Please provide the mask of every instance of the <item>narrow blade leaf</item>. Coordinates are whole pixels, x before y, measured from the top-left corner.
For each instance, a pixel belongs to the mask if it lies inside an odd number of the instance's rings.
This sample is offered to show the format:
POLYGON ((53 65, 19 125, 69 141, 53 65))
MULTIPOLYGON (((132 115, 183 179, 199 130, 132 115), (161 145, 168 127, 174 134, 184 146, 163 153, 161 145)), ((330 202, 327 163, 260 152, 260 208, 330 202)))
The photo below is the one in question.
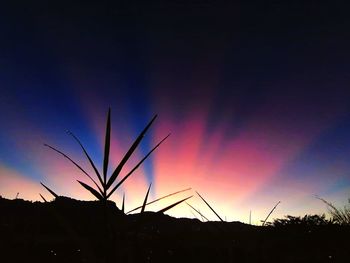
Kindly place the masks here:
POLYGON ((194 217, 194 218, 199 220, 202 221, 204 220, 199 219, 195 213, 193 213, 193 212, 190 208, 189 210, 194 217))
POLYGON ((209 204, 197 191, 196 192, 199 196, 205 203, 220 220, 220 221, 224 222, 224 221, 216 212, 209 204))
POLYGON ((125 213, 125 193, 123 194, 122 205, 122 212, 125 213))
POLYGON ((40 197, 42 198, 44 202, 47 202, 47 200, 43 197, 44 196, 39 193, 40 197))
POLYGON ((53 198, 57 198, 58 196, 55 192, 41 182, 40 183, 41 185, 55 197, 53 198))
POLYGON ((95 172, 102 186, 104 186, 104 184, 101 176, 94 163, 90 157, 86 150, 80 141, 72 132, 68 131, 66 132, 73 137, 78 143, 82 149, 84 153, 89 161, 95 172))
POLYGON ((193 196, 194 195, 190 196, 177 202, 173 203, 173 204, 166 207, 158 211, 157 213, 163 213, 172 208, 189 199, 193 197, 193 196))
POLYGON ((107 179, 107 174, 109 158, 110 146, 110 142, 111 126, 111 122, 110 117, 111 113, 111 109, 109 107, 107 118, 106 128, 105 141, 104 157, 103 168, 103 179, 104 185, 106 185, 107 179))
MULTIPOLYGON (((186 188, 188 189, 181 190, 167 195, 154 200, 147 203, 146 205, 149 205, 156 202, 166 198, 177 194, 183 192, 193 189, 191 188, 186 188)), ((137 207, 133 209, 126 213, 128 214, 137 210, 141 208, 143 206, 138 206, 140 207, 137 207)))
POLYGON ((195 211, 203 218, 208 221, 210 220, 206 217, 198 210, 188 203, 187 202, 185 203, 189 206, 195 211))
POLYGON ((110 192, 107 196, 107 200, 109 198, 120 185, 124 183, 124 182, 139 166, 149 157, 151 153, 161 145, 170 135, 169 133, 168 135, 157 144, 142 160, 120 181, 110 192))
POLYGON ((144 213, 148 197, 152 183, 150 183, 149 187, 146 194, 142 207, 141 212, 141 214, 144 213))
POLYGON ((107 184, 106 188, 108 189, 114 182, 121 171, 123 167, 132 154, 135 150, 143 138, 145 134, 156 118, 157 116, 156 114, 152 119, 140 134, 134 142, 119 164, 114 171, 108 181, 107 184))
POLYGON ((101 201, 102 200, 104 200, 103 196, 100 193, 90 186, 78 180, 77 180, 81 185, 96 197, 97 199, 101 201))
POLYGON ((262 224, 262 226, 264 226, 269 217, 276 208, 281 202, 282 201, 278 201, 276 205, 274 206, 265 219, 262 224))
POLYGON ((100 192, 102 195, 103 193, 103 192, 97 183, 84 169, 73 160, 67 155, 59 150, 47 144, 45 144, 43 145, 51 149, 60 154, 66 158, 70 161, 79 169, 93 182, 100 192))

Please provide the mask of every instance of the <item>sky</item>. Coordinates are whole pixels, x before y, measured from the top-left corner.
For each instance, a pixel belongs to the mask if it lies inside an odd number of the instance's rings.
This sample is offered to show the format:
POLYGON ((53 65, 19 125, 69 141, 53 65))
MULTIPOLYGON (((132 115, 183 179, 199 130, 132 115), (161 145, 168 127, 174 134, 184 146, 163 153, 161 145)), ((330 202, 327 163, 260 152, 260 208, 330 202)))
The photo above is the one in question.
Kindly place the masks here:
MULTIPOLYGON (((198 191, 212 205, 221 217, 227 220, 247 222, 251 211, 253 224, 259 224, 277 202, 281 201, 271 218, 280 218, 286 215, 301 215, 327 212, 327 207, 314 196, 320 196, 340 207, 346 204, 350 194, 350 51, 350 19, 342 3, 323 4, 315 1, 272 2, 221 4, 217 1, 181 1, 132 3, 128 1, 118 1, 114 3, 52 4, 38 1, 34 3, 14 1, 1 7, 0 16, 0 180, 0 195, 7 198, 19 197, 28 200, 40 200, 39 192, 50 200, 50 195, 39 183, 44 182, 59 194, 85 200, 94 198, 75 181, 88 179, 66 159, 43 145, 47 143, 65 152, 89 171, 93 173, 79 146, 65 131, 70 130, 80 139, 98 166, 102 170, 106 116, 110 106, 112 114, 112 132, 110 172, 114 169, 135 138, 154 115, 159 115, 139 147, 121 173, 126 174, 153 146, 169 133, 172 134, 111 198, 120 206, 124 192, 126 197, 126 210, 141 205, 149 184, 152 183, 150 200, 191 186, 192 190, 150 206, 149 210, 155 211, 185 197, 193 195, 189 202, 212 220, 218 220, 194 192, 198 191)), ((172 216, 193 218, 193 211, 184 203, 168 212, 172 216)))

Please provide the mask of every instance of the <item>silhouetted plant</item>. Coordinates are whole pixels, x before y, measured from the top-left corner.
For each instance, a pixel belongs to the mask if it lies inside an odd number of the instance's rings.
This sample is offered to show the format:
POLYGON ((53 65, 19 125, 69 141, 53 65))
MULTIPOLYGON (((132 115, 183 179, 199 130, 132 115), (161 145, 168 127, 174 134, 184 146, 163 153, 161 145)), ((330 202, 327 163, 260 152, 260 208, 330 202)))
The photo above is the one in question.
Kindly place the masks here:
POLYGON ((281 202, 279 200, 278 202, 272 209, 267 216, 263 222, 262 220, 262 225, 263 227, 266 223, 268 219, 273 212, 276 208, 281 202))
POLYGON ((318 197, 315 198, 317 198, 326 204, 329 212, 331 216, 332 221, 337 224, 344 225, 350 225, 350 199, 348 199, 348 201, 349 205, 342 208, 338 208, 336 207, 331 203, 322 198, 318 197))
POLYGON ((44 197, 43 195, 39 194, 41 198, 42 198, 44 202, 48 202, 47 201, 44 197))
MULTIPOLYGON (((183 190, 177 191, 175 192, 161 197, 154 200, 146 203, 146 206, 154 203, 164 199, 166 198, 177 194, 180 193, 190 190, 192 189, 190 188, 188 188, 183 190)), ((137 210, 143 207, 141 206, 139 206, 127 212, 126 214, 128 214, 137 210)))
POLYGON ((122 205, 122 212, 125 213, 125 193, 123 194, 122 205))
MULTIPOLYGON (((174 207, 187 200, 193 196, 188 196, 190 197, 185 198, 170 205, 158 211, 157 213, 163 213, 168 210, 169 210, 174 207)), ((143 203, 141 207, 141 212, 139 213, 143 214, 145 211, 145 207, 147 206, 147 202, 148 198, 152 183, 150 184, 144 199, 143 203)), ((163 198, 159 198, 156 200, 152 201, 153 203, 163 198)), ((173 195, 172 194, 165 196, 167 197, 171 195, 173 195)), ((181 192, 180 190, 179 192, 181 192)))
POLYGON ((209 219, 202 214, 199 210, 193 207, 193 206, 186 202, 187 205, 199 214, 202 218, 202 219, 206 219, 204 220, 209 221, 209 219))
POLYGON ((170 205, 158 211, 157 213, 163 213, 167 211, 168 210, 169 210, 183 202, 193 197, 194 196, 191 196, 187 197, 170 205))
POLYGON ((306 215, 302 217, 298 216, 294 216, 288 215, 283 219, 276 219, 271 223, 266 224, 274 227, 285 226, 292 226, 290 225, 297 226, 321 226, 328 225, 333 223, 333 221, 331 220, 326 219, 325 214, 320 215, 314 214, 316 215, 306 215))
POLYGON ((197 191, 196 192, 198 195, 203 201, 211 210, 219 219, 221 222, 225 222, 224 221, 218 214, 209 204, 197 191))
POLYGON ((46 190, 52 194, 54 198, 57 198, 58 196, 55 192, 41 182, 41 184, 46 190))
MULTIPOLYGON (((96 167, 96 166, 88 153, 85 148, 80 141, 71 131, 66 132, 73 137, 77 141, 93 169, 95 173, 99 183, 98 183, 77 163, 73 160, 67 155, 61 151, 45 143, 45 145, 63 156, 69 160, 91 180, 95 186, 95 188, 81 181, 77 180, 80 184, 82 186, 92 194, 99 200, 105 201, 109 199, 110 197, 125 181, 150 155, 153 151, 157 148, 168 138, 170 134, 169 134, 164 138, 141 159, 132 170, 128 173, 113 187, 112 187, 124 166, 140 143, 157 116, 156 114, 135 140, 118 165, 110 176, 107 175, 108 166, 109 162, 110 142, 111 128, 111 112, 109 108, 108 112, 106 125, 105 142, 103 164, 103 172, 101 176, 101 174, 96 167)), ((52 193, 54 192, 47 187, 43 186, 52 193)))
POLYGON ((150 184, 146 194, 144 200, 141 210, 141 214, 144 213, 148 197, 150 190, 152 184, 150 184))

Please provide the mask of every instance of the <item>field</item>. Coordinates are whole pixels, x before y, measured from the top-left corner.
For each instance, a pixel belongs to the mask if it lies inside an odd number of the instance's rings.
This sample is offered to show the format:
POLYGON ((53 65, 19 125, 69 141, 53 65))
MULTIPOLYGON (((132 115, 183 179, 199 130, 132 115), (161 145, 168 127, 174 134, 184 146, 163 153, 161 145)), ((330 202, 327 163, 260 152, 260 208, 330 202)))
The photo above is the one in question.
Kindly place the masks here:
POLYGON ((1 262, 346 262, 350 256, 348 245, 350 227, 331 223, 318 223, 316 219, 311 223, 256 226, 235 222, 202 222, 196 219, 175 218, 159 213, 151 212, 129 215, 123 214, 113 202, 102 203, 98 201, 79 201, 64 197, 59 197, 51 202, 30 202, 19 199, 11 200, 0 198, 0 232, 1 262))

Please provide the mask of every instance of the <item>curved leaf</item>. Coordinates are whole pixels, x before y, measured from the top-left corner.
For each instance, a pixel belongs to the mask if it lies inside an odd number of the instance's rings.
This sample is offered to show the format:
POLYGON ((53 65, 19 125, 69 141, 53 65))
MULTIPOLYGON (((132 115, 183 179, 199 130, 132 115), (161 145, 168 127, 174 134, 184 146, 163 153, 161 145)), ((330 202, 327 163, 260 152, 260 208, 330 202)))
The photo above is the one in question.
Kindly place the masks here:
POLYGON ((88 159, 96 174, 102 186, 104 187, 104 183, 101 176, 94 163, 87 152, 84 147, 80 141, 72 132, 68 131, 66 132, 73 137, 78 143, 81 147, 84 153, 88 159))
POLYGON ((272 213, 281 202, 282 201, 278 201, 278 203, 274 206, 265 219, 262 224, 262 226, 264 226, 267 220, 272 213))
POLYGON ((53 150, 62 155, 70 161, 79 169, 93 182, 100 192, 102 195, 103 193, 102 189, 101 189, 93 178, 79 165, 67 155, 62 152, 59 150, 47 144, 45 144, 43 145, 53 150))

